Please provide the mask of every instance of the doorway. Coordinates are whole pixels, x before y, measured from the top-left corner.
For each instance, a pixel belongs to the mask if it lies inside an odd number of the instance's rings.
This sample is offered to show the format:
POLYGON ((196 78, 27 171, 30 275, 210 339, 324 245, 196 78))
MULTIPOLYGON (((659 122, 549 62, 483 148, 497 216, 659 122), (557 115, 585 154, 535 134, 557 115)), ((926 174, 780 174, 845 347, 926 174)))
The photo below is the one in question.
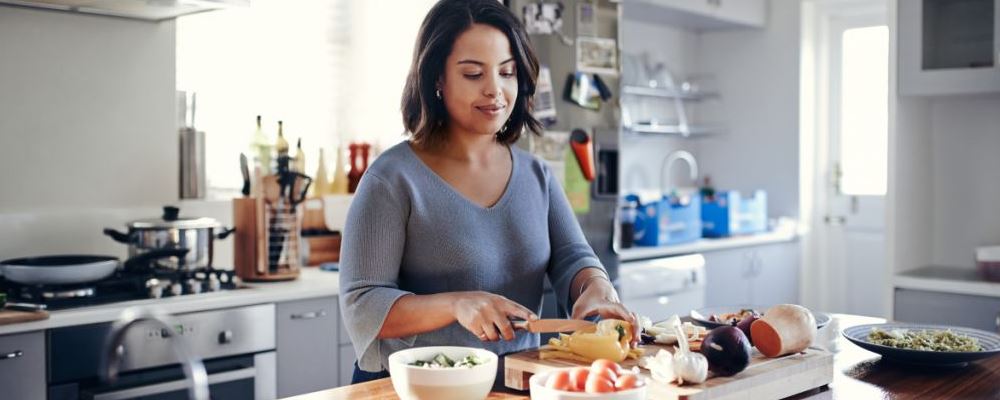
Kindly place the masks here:
POLYGON ((812 118, 814 148, 811 157, 813 207, 809 218, 810 246, 806 247, 803 263, 807 271, 803 289, 811 293, 812 306, 825 311, 890 317, 888 296, 890 283, 886 259, 885 198, 887 184, 888 132, 889 56, 889 32, 886 19, 886 6, 883 2, 813 1, 814 22, 813 51, 815 69, 812 97, 813 113, 803 113, 803 118, 812 118))

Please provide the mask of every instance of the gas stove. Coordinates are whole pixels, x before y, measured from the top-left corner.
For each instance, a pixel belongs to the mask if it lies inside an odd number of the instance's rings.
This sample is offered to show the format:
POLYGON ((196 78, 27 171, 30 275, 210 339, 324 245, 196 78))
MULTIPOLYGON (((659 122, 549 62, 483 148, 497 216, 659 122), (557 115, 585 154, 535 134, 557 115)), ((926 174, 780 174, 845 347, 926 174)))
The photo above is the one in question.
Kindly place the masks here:
POLYGON ((0 291, 7 294, 8 301, 21 303, 44 304, 48 310, 55 310, 97 305, 134 300, 194 295, 202 293, 239 289, 244 287, 234 271, 210 268, 191 271, 178 271, 155 269, 145 269, 141 271, 119 271, 109 277, 99 281, 81 284, 63 285, 27 285, 17 283, 0 278, 0 291))

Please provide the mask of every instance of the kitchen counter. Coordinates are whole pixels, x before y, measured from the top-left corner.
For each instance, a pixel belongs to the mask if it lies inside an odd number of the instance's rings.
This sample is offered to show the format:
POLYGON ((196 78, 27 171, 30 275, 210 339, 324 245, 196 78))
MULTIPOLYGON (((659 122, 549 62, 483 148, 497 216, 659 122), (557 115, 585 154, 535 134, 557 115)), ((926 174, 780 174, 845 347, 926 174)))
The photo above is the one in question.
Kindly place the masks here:
MULTIPOLYGON (((832 322, 818 334, 816 344, 835 353, 834 380, 829 386, 811 390, 791 397, 795 399, 858 399, 881 398, 905 399, 944 398, 997 398, 1000 394, 1000 387, 996 383, 1000 378, 1000 356, 974 362, 963 368, 928 368, 907 366, 880 361, 880 356, 850 343, 841 334, 843 328, 870 323, 883 323, 884 319, 834 313, 832 322)), ((390 378, 308 394, 290 398, 296 400, 397 400, 390 378)), ((487 399, 529 400, 527 392, 493 392, 487 399)))
POLYGON ((202 294, 129 301, 95 306, 52 311, 48 319, 38 321, 0 325, 0 335, 112 321, 116 320, 124 309, 134 306, 146 306, 158 308, 169 314, 176 314, 260 304, 339 295, 339 273, 322 271, 317 268, 305 268, 297 280, 282 282, 260 282, 244 283, 248 288, 202 294))
POLYGON ((709 238, 700 239, 690 243, 653 247, 634 247, 620 250, 618 254, 621 262, 668 257, 677 255, 697 253, 743 247, 793 241, 798 237, 797 224, 787 221, 778 225, 774 230, 760 234, 713 239, 709 238))
POLYGON ((1000 282, 992 282, 983 279, 976 268, 929 266, 896 274, 893 281, 896 288, 901 288, 981 296, 1000 297, 1000 282))

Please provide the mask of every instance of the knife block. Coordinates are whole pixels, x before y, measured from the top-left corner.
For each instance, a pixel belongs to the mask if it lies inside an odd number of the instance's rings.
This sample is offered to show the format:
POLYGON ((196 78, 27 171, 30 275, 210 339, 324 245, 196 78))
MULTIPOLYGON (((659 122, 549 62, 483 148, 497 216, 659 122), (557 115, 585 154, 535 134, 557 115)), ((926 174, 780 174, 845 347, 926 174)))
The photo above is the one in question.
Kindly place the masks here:
POLYGON ((294 280, 299 276, 301 264, 300 253, 300 239, 301 221, 297 207, 277 207, 256 197, 233 198, 233 219, 235 226, 234 253, 235 273, 245 281, 275 281, 294 280))

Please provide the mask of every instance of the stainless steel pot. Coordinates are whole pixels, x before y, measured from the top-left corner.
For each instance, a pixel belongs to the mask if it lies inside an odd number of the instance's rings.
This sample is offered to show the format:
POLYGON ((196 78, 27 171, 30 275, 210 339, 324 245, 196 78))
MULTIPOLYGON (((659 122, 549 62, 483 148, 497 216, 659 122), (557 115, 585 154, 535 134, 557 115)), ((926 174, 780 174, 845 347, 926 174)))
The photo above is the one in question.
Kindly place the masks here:
POLYGON ((224 229, 220 223, 211 218, 180 218, 178 207, 166 206, 162 217, 157 219, 148 219, 133 221, 127 224, 129 232, 125 233, 110 228, 104 229, 104 233, 119 242, 129 245, 129 256, 134 257, 154 250, 183 248, 190 250, 185 257, 171 257, 154 260, 157 267, 175 270, 192 270, 212 266, 215 239, 224 239, 234 232, 234 228, 224 229))

